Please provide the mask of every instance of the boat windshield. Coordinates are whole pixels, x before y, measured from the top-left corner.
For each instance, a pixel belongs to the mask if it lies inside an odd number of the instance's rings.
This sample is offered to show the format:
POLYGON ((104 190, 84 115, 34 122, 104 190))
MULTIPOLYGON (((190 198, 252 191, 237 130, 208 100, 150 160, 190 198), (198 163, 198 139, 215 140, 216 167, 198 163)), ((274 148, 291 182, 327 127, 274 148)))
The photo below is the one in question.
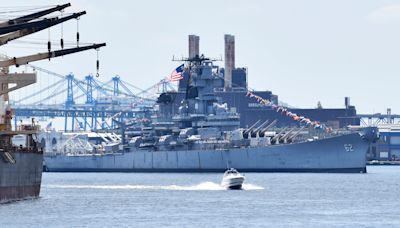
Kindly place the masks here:
POLYGON ((228 170, 227 170, 224 175, 226 176, 227 175, 238 175, 238 171, 232 168, 228 170))

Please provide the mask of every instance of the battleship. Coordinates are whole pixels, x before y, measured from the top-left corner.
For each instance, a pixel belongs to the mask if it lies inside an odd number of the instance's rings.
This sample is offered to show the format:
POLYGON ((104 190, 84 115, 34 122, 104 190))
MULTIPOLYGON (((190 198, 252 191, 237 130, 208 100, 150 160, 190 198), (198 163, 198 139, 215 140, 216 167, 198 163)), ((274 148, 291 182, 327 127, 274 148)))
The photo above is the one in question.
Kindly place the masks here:
MULTIPOLYGON (((43 143, 50 146, 46 147, 45 160, 45 169, 49 171, 62 172, 195 172, 223 172, 228 168, 233 167, 244 172, 345 172, 366 173, 366 153, 370 142, 376 138, 377 134, 376 129, 370 128, 358 132, 350 131, 332 131, 332 129, 313 124, 309 121, 300 121, 298 127, 274 128, 277 120, 258 121, 247 128, 240 128, 240 116, 234 107, 228 107, 214 89, 222 85, 220 68, 214 64, 214 60, 202 56, 194 55, 184 60, 184 71, 189 77, 185 93, 185 97, 180 104, 178 113, 172 113, 173 100, 165 93, 160 95, 157 101, 157 111, 151 123, 141 127, 139 134, 128 137, 123 130, 118 145, 112 146, 109 150, 94 148, 89 151, 70 150, 65 146, 61 150, 54 147, 58 139, 48 134, 42 138, 43 143)), ((120 123, 122 129, 127 129, 128 123, 120 123)), ((108 145, 103 136, 103 140, 100 144, 108 145)), ((272 105, 278 107, 272 103, 262 105, 272 105)))
MULTIPOLYGON (((0 79, 1 83, 0 94, 0 203, 38 197, 40 193, 43 163, 43 151, 37 136, 40 126, 36 124, 34 118, 30 124, 20 124, 13 130, 11 124, 11 120, 13 117, 13 111, 10 106, 8 93, 35 83, 37 78, 36 73, 9 73, 9 66, 20 66, 32 62, 66 55, 91 49, 97 49, 106 45, 104 44, 83 45, 83 46, 52 51, 50 41, 48 43, 48 52, 40 53, 27 56, 10 58, 6 56, 2 56, 0 60, 0 79)), ((54 12, 61 11, 70 6, 70 3, 53 7, 10 20, 0 22, 0 46, 6 44, 11 41, 37 32, 72 19, 76 19, 85 14, 85 11, 62 17, 41 18, 54 12)))

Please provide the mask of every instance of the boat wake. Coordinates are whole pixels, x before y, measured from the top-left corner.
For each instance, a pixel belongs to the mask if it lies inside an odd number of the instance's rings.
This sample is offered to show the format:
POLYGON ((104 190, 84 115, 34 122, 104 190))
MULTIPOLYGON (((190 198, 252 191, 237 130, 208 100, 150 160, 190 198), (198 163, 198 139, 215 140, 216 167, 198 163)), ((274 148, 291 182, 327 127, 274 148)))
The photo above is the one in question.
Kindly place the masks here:
MULTIPOLYGON (((172 185, 158 185, 160 186, 152 185, 43 185, 44 188, 50 188, 73 189, 105 189, 138 190, 146 189, 151 190, 164 190, 187 191, 215 191, 228 190, 220 185, 220 184, 212 182, 204 182, 199 184, 190 186, 172 185)), ((251 184, 243 184, 243 190, 260 190, 264 189, 263 187, 251 184)))

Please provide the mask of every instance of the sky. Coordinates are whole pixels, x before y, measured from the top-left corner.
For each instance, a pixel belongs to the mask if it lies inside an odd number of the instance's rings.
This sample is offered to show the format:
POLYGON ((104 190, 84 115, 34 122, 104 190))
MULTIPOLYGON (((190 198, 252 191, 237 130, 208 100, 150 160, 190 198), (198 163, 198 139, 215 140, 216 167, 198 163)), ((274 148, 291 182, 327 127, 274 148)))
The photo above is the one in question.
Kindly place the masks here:
MULTIPOLYGON (((173 0, 119 1, 71 0, 72 7, 67 8, 65 14, 86 10, 87 14, 79 19, 79 31, 82 42, 98 43, 106 42, 107 46, 99 51, 100 69, 100 80, 105 81, 116 75, 141 88, 147 88, 170 74, 179 63, 171 61, 172 57, 187 56, 188 34, 200 35, 200 52, 207 56, 219 58, 224 54, 224 34, 231 34, 235 36, 236 48, 236 67, 248 67, 249 87, 258 90, 269 90, 278 95, 279 99, 295 107, 306 108, 316 107, 319 100, 324 108, 344 108, 344 96, 350 96, 352 105, 356 106, 358 113, 385 113, 387 108, 392 108, 392 113, 400 114, 400 64, 400 2, 387 0, 334 0, 329 1, 311 0, 287 0, 277 1, 255 0, 244 1, 238 0, 211 0, 193 1, 173 0)), ((80 78, 95 72, 96 51, 89 51, 56 59, 37 62, 33 64, 64 75, 71 73, 80 78)), ((23 43, 11 43, 0 47, 0 52, 13 56, 27 55, 48 50, 46 44, 25 48, 23 43)), ((21 40, 41 39, 46 43, 49 36, 53 40, 59 40, 61 36, 61 26, 57 26, 21 40)), ((73 20, 63 24, 63 38, 67 41, 75 41, 77 22, 73 20)), ((6 11, 4 7, 13 6, 32 6, 32 1, 24 0, 14 0, 1 5, 0 11, 6 11)), ((35 0, 34 6, 53 5, 66 3, 66 1, 53 1, 35 0)), ((221 67, 224 62, 218 62, 221 67)))

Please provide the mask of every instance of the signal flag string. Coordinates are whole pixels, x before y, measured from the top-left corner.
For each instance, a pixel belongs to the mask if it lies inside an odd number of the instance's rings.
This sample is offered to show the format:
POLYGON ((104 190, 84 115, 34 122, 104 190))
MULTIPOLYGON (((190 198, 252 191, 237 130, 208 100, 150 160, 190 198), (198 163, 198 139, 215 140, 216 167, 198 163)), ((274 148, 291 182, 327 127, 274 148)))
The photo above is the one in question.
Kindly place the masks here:
MULTIPOLYGON (((308 126, 312 126, 316 129, 320 129, 328 133, 332 132, 332 128, 320 123, 319 121, 313 120, 310 119, 303 116, 300 116, 288 110, 288 108, 283 106, 274 104, 273 102, 267 99, 262 98, 262 97, 255 94, 248 89, 247 90, 246 97, 253 98, 259 103, 264 106, 271 106, 272 109, 279 113, 283 115, 285 115, 300 123, 305 123, 307 127, 308 126)), ((219 77, 225 80, 222 76, 217 76, 219 77)), ((232 81, 230 83, 234 84, 232 81)))
POLYGON ((288 110, 286 107, 277 105, 275 104, 271 101, 267 99, 265 99, 260 96, 256 95, 250 91, 247 91, 246 96, 247 97, 253 98, 257 100, 257 102, 265 106, 269 105, 277 112, 287 116, 300 123, 305 123, 308 127, 308 125, 312 126, 316 129, 321 129, 327 132, 331 132, 332 128, 326 126, 317 121, 314 121, 309 118, 303 117, 305 116, 300 116, 288 110))

